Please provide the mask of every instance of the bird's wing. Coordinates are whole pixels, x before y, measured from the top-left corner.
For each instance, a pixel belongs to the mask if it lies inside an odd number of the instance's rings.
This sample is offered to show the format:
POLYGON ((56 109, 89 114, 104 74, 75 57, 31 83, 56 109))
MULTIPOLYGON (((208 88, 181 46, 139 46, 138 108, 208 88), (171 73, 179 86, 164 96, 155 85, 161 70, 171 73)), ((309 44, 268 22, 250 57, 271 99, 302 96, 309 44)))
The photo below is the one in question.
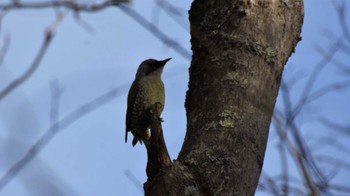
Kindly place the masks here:
MULTIPOLYGON (((144 105, 145 100, 143 88, 139 86, 138 82, 136 81, 134 81, 129 91, 128 98, 128 104, 126 118, 126 131, 125 140, 127 143, 127 132, 130 131, 138 131, 136 130, 131 130, 131 125, 136 123, 138 122, 133 122, 133 121, 138 119, 132 119, 139 117, 142 113, 144 105)), ((135 133, 134 136, 135 138, 135 133)))
POLYGON ((134 81, 131 86, 128 95, 127 104, 126 121, 125 139, 125 142, 127 142, 127 139, 128 131, 130 131, 130 124, 132 112, 134 107, 134 103, 137 95, 138 90, 137 83, 134 81))

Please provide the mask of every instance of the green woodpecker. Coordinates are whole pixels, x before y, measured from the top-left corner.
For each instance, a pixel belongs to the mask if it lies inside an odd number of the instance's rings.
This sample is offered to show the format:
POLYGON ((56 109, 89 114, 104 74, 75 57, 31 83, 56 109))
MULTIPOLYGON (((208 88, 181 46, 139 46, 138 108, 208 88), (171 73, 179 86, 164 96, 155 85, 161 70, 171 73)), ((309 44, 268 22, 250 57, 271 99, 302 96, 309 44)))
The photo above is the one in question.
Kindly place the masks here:
POLYGON ((162 72, 165 65, 171 58, 163 60, 159 61, 154 59, 149 59, 144 61, 140 64, 136 74, 135 79, 130 88, 128 95, 127 106, 126 119, 126 123, 125 142, 127 142, 128 130, 132 133, 134 137, 132 143, 133 147, 138 141, 142 144, 143 141, 148 149, 148 143, 150 136, 150 110, 151 106, 158 102, 161 104, 164 109, 165 98, 164 85, 161 79, 162 72))

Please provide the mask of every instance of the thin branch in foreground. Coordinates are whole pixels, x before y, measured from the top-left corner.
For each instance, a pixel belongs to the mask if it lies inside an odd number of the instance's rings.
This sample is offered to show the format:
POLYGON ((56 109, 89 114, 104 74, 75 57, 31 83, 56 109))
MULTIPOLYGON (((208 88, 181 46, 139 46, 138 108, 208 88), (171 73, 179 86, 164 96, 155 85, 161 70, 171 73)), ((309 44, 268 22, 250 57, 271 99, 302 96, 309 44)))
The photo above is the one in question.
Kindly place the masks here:
POLYGON ((16 79, 12 82, 0 92, 0 101, 5 97, 13 90, 18 87, 18 86, 24 82, 32 75, 39 65, 43 57, 46 52, 49 45, 52 39, 52 35, 51 32, 47 32, 45 36, 44 41, 35 59, 32 64, 29 68, 23 75, 16 79))
POLYGON ((312 196, 316 196, 320 195, 318 190, 317 189, 315 184, 307 168, 305 163, 304 162, 305 157, 299 152, 298 151, 294 146, 290 145, 290 150, 291 148, 293 155, 294 153, 294 158, 297 160, 299 168, 300 168, 303 178, 304 176, 305 184, 306 184, 309 191, 309 194, 312 196))
POLYGON ((50 89, 51 91, 51 101, 50 118, 50 125, 52 125, 58 121, 59 117, 60 99, 60 98, 62 94, 61 89, 59 85, 59 83, 57 79, 55 79, 51 81, 50 89))
POLYGON ((335 130, 348 137, 350 136, 350 125, 341 125, 335 122, 333 122, 327 119, 328 118, 320 117, 319 120, 323 125, 332 129, 333 130, 335 130))
POLYGON ((75 20, 77 24, 87 31, 87 32, 91 34, 95 32, 95 29, 87 22, 82 19, 80 15, 80 12, 76 11, 74 11, 73 16, 74 16, 74 20, 75 20))
POLYGON ((7 13, 8 12, 4 10, 0 10, 0 33, 2 29, 1 26, 2 28, 2 23, 3 19, 7 13))
POLYGON ((281 195, 278 188, 276 187, 278 187, 273 179, 270 177, 265 173, 263 175, 265 179, 266 183, 266 188, 269 188, 266 190, 270 190, 269 191, 272 195, 277 196, 281 195))
MULTIPOLYGON (((310 166, 312 170, 317 176, 323 184, 327 184, 324 179, 323 175, 318 168, 313 157, 312 157, 308 147, 304 140, 302 140, 302 138, 299 133, 300 132, 296 126, 293 122, 289 122, 286 126, 291 128, 294 141, 296 142, 296 145, 293 144, 291 140, 285 139, 286 143, 291 154, 294 159, 299 167, 301 174, 305 181, 305 183, 311 195, 317 195, 318 190, 315 188, 318 188, 311 175, 306 164, 310 166)), ((273 119, 277 126, 277 130, 280 135, 282 132, 283 127, 280 120, 278 120, 282 118, 279 117, 281 113, 276 107, 273 115, 273 119)))
POLYGON ((338 92, 342 90, 344 90, 350 88, 350 82, 349 80, 347 81, 337 82, 333 84, 330 84, 321 88, 309 95, 309 97, 305 100, 305 104, 316 100, 332 92, 338 92))
POLYGON ((98 4, 80 4, 75 1, 67 0, 50 1, 26 2, 24 2, 20 1, 15 3, 14 2, 2 4, 0 4, 0 10, 5 10, 5 11, 9 10, 20 9, 41 9, 45 8, 64 7, 72 10, 79 11, 83 11, 92 12, 101 10, 113 5, 117 5, 120 3, 126 3, 130 1, 128 0, 107 0, 98 4))
MULTIPOLYGON (((339 75, 344 75, 348 77, 350 73, 350 69, 349 65, 346 64, 336 58, 333 58, 332 60, 332 64, 337 65, 335 66, 339 69, 340 73, 339 75)), ((331 56, 330 52, 328 52, 324 50, 320 47, 319 46, 317 51, 323 56, 331 56)), ((344 46, 344 42, 341 46, 340 44, 341 49, 342 49, 346 50, 344 46)))
POLYGON ((10 39, 8 35, 6 35, 4 39, 3 45, 2 46, 0 50, 0 67, 2 66, 5 56, 9 48, 10 43, 10 39))
POLYGON ((340 142, 338 137, 332 137, 334 133, 331 133, 331 134, 317 139, 312 141, 310 141, 310 150, 311 148, 313 152, 317 152, 322 150, 326 148, 332 148, 338 151, 339 152, 343 152, 347 153, 350 152, 350 148, 341 142, 340 142), (312 142, 314 143, 311 143, 312 142))
POLYGON ((350 191, 350 187, 347 185, 330 185, 329 189, 330 187, 330 189, 338 192, 342 192, 346 194, 348 194, 350 191))
POLYGON ((332 156, 324 155, 319 155, 316 157, 317 161, 327 164, 336 166, 338 170, 339 169, 344 169, 344 171, 349 171, 350 169, 350 163, 344 160, 341 159, 343 158, 337 158, 332 156))
POLYGON ((162 31, 153 24, 146 20, 145 18, 135 11, 128 7, 123 4, 131 1, 127 0, 107 0, 98 4, 80 4, 74 1, 66 0, 62 0, 60 1, 54 1, 32 2, 22 2, 14 3, 0 4, 0 10, 26 9, 38 9, 49 8, 62 7, 76 11, 94 12, 102 10, 111 6, 116 6, 126 14, 136 21, 139 24, 147 30, 166 45, 174 50, 186 59, 189 60, 191 59, 191 52, 186 49, 179 44, 174 40, 169 37, 162 31))
MULTIPOLYGON (((291 129, 291 133, 294 141, 295 141, 297 147, 301 154, 301 155, 309 165, 312 169, 313 171, 322 182, 324 182, 322 173, 321 173, 316 164, 313 158, 309 148, 307 144, 303 139, 297 126, 295 123, 295 119, 293 115, 291 113, 292 109, 291 111, 292 106, 291 97, 288 85, 282 81, 281 83, 282 97, 284 101, 285 110, 286 118, 286 129, 291 129)), ((279 115, 282 113, 277 109, 275 107, 275 113, 279 115)), ((299 165, 301 164, 299 159, 300 158, 296 157, 298 159, 295 159, 299 165)), ((300 105, 300 110, 301 110, 304 105, 300 105)), ((303 178, 307 179, 304 181, 308 181, 309 180, 305 177, 303 178)), ((294 151, 292 151, 293 153, 291 154, 295 155, 294 151)), ((305 101, 301 103, 305 104, 305 101)))
POLYGON ((57 26, 63 19, 64 15, 60 15, 60 17, 57 17, 55 21, 48 27, 45 33, 45 35, 43 43, 37 55, 31 65, 23 75, 13 81, 6 87, 0 92, 0 101, 16 88, 22 84, 24 82, 33 74, 40 64, 40 63, 44 56, 51 42, 53 37, 53 33, 57 26))
POLYGON ((45 146, 62 130, 68 127, 81 118, 107 103, 121 93, 118 92, 126 86, 124 85, 116 88, 109 91, 79 107, 75 110, 70 113, 60 120, 51 125, 47 131, 43 135, 33 146, 31 146, 24 156, 13 165, 9 169, 0 180, 0 191, 22 170, 30 161, 34 159, 36 155, 42 151, 45 146))
POLYGON ((124 173, 126 176, 134 185, 140 192, 143 192, 142 185, 142 184, 129 169, 125 169, 124 172, 124 173))
POLYGON ((169 37, 162 31, 153 24, 148 21, 142 16, 134 10, 124 5, 121 4, 117 7, 124 13, 129 16, 133 19, 139 24, 160 40, 166 45, 173 49, 183 57, 188 60, 192 59, 191 58, 191 53, 174 40, 169 37))
MULTIPOLYGON (((180 9, 176 7, 167 1, 165 0, 155 0, 156 5, 165 11, 165 13, 169 15, 171 19, 172 19, 181 27, 187 32, 189 32, 189 24, 184 22, 187 20, 178 20, 181 18, 185 18, 185 16, 181 13, 180 9)), ((159 11, 154 11, 154 13, 159 13, 159 11)))
POLYGON ((346 1, 341 1, 341 2, 338 6, 334 1, 334 4, 336 8, 338 15, 338 20, 339 18, 341 28, 343 32, 343 34, 348 42, 349 44, 350 42, 350 30, 346 21, 346 1))
MULTIPOLYGON (((303 90, 301 94, 301 96, 295 105, 294 108, 289 111, 290 115, 289 119, 292 120, 301 112, 302 108, 305 104, 305 103, 308 99, 308 97, 312 91, 314 87, 314 85, 317 79, 320 75, 322 70, 330 64, 330 63, 333 59, 335 55, 340 49, 340 44, 342 43, 342 39, 338 39, 332 46, 329 50, 330 51, 327 56, 323 56, 323 57, 315 67, 315 68, 310 75, 307 80, 303 90)), ((316 49, 319 50, 318 46, 316 49)))

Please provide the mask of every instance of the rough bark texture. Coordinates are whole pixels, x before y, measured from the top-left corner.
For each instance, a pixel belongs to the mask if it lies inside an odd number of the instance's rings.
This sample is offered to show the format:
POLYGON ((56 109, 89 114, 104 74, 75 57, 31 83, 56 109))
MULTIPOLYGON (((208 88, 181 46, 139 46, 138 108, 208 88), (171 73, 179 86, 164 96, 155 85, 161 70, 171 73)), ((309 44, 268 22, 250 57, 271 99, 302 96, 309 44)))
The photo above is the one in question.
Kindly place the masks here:
MULTIPOLYGON (((149 145, 147 149, 148 161, 146 171, 148 177, 148 181, 147 182, 152 182, 153 178, 158 174, 160 169, 165 167, 170 166, 171 162, 169 154, 167 150, 167 149, 164 138, 161 124, 162 120, 160 116, 163 107, 161 103, 155 103, 151 109, 151 136, 149 145)), ((151 185, 147 183, 145 185, 145 189, 151 185)))
POLYGON ((299 39, 303 17, 303 7, 302 0, 219 0, 215 1, 195 0, 192 4, 190 15, 193 57, 190 69, 190 81, 186 99, 187 121, 188 125, 185 140, 177 161, 173 162, 171 166, 160 170, 153 180, 152 186, 146 190, 146 195, 253 195, 256 189, 263 162, 269 127, 282 73, 283 67, 299 39))

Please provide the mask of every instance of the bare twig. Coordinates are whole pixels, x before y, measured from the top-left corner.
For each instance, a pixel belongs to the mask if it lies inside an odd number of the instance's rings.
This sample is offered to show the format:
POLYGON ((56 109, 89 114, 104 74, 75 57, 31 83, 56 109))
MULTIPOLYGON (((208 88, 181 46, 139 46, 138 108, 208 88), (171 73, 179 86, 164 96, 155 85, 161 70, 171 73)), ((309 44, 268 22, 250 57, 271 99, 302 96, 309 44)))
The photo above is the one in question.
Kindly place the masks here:
MULTIPOLYGON (((321 60, 315 67, 308 79, 305 85, 300 98, 299 99, 299 100, 295 106, 292 110, 290 110, 290 118, 292 121, 295 117, 301 110, 307 100, 310 93, 311 93, 315 83, 321 72, 327 65, 329 65, 332 60, 334 56, 340 48, 339 45, 342 41, 341 39, 335 42, 335 44, 328 50, 330 51, 327 56, 323 56, 321 60)), ((318 49, 320 48, 315 48, 318 49)))
POLYGON ((132 9, 126 6, 121 4, 118 8, 123 11, 126 15, 130 16, 133 19, 139 24, 151 33, 165 44, 170 47, 174 49, 177 52, 183 57, 188 60, 192 59, 191 58, 191 54, 190 52, 175 41, 169 37, 162 31, 153 24, 148 21, 138 13, 132 9))
MULTIPOLYGON (((293 145, 291 141, 285 136, 287 136, 286 131, 283 130, 289 127, 287 126, 283 126, 281 122, 280 117, 278 117, 281 113, 276 107, 273 116, 273 122, 276 123, 276 128, 281 140, 283 140, 288 147, 289 151, 294 155, 293 157, 296 161, 300 169, 305 182, 309 188, 309 190, 310 194, 314 195, 316 192, 315 188, 316 188, 307 168, 304 163, 303 159, 307 160, 307 154, 305 153, 304 146, 304 142, 301 141, 303 140, 298 140, 299 137, 295 138, 295 134, 294 135, 294 139, 295 139, 297 144, 297 148, 293 145), (296 149, 303 150, 300 152, 296 149)), ((284 184, 286 180, 287 179, 284 179, 284 184)), ((287 190, 290 188, 288 184, 288 188, 287 190)), ((285 175, 285 173, 282 174, 285 175)))
POLYGON ((0 33, 2 29, 1 26, 2 28, 2 23, 3 19, 7 13, 8 12, 4 10, 0 10, 0 33))
POLYGON ((289 170, 287 157, 286 146, 284 146, 288 143, 286 141, 287 139, 287 134, 285 130, 284 132, 285 135, 284 140, 282 137, 279 144, 279 151, 281 158, 281 169, 283 173, 282 172, 283 177, 282 188, 282 192, 283 192, 285 196, 288 196, 289 194, 289 179, 288 168, 289 170))
POLYGON ((47 8, 60 7, 64 7, 72 10, 89 12, 98 11, 104 9, 113 5, 120 5, 118 4, 123 3, 130 2, 127 0, 107 0, 102 2, 98 4, 94 4, 90 5, 86 4, 80 4, 75 1, 67 0, 50 1, 52 0, 48 1, 28 2, 20 2, 16 3, 12 2, 3 4, 0 4, 0 10, 4 10, 23 9, 38 9, 47 8))
POLYGON ((119 94, 119 91, 124 88, 125 85, 120 86, 107 92, 79 107, 70 113, 60 120, 51 125, 50 127, 44 134, 27 152, 24 156, 13 165, 11 167, 4 175, 0 180, 0 191, 29 163, 37 154, 41 152, 44 147, 62 130, 68 127, 81 118, 95 110, 110 101, 119 94))
POLYGON ((94 33, 95 30, 94 29, 89 23, 85 21, 80 17, 80 13, 78 11, 74 11, 74 18, 78 25, 79 25, 83 28, 88 32, 90 33, 94 33))
POLYGON ((277 111, 273 113, 272 119, 272 123, 275 124, 276 129, 279 137, 279 148, 278 148, 281 159, 282 180, 282 192, 283 192, 285 196, 288 196, 289 192, 289 183, 288 164, 287 157, 286 146, 288 143, 288 136, 287 131, 281 123, 280 119, 277 115, 277 111))
POLYGON ((9 48, 10 42, 10 38, 7 34, 4 39, 3 45, 2 46, 0 50, 0 67, 2 66, 5 56, 9 48))
POLYGON ((305 182, 309 190, 309 194, 312 196, 316 196, 320 195, 319 191, 317 190, 315 185, 309 172, 304 162, 305 157, 304 156, 304 155, 299 152, 298 151, 296 148, 291 145, 288 145, 292 148, 290 148, 292 151, 294 155, 294 157, 297 161, 302 173, 305 180, 305 182))
POLYGON ((333 156, 324 155, 320 155, 316 157, 317 160, 321 162, 333 165, 335 165, 339 168, 341 168, 345 169, 349 171, 350 169, 350 163, 343 160, 339 158, 331 157, 333 156))
MULTIPOLYGON (((342 75, 349 76, 350 70, 346 64, 336 59, 336 54, 343 52, 350 55, 350 48, 347 41, 343 41, 350 38, 350 30, 345 18, 345 4, 342 4, 337 7, 340 21, 343 29, 343 34, 337 37, 329 31, 327 35, 330 39, 336 41, 326 50, 316 44, 315 48, 322 56, 322 58, 308 77, 302 90, 301 95, 296 102, 292 101, 293 92, 290 91, 296 80, 292 81, 294 83, 287 83, 282 80, 281 85, 281 92, 283 103, 282 110, 276 107, 273 117, 273 124, 279 137, 280 142, 278 148, 280 152, 282 167, 282 173, 280 178, 283 195, 290 193, 293 188, 290 178, 285 176, 285 160, 287 155, 283 148, 283 142, 287 145, 289 152, 294 159, 298 167, 303 178, 305 188, 309 191, 309 195, 318 195, 320 194, 331 195, 331 191, 335 191, 334 186, 331 181, 340 169, 349 169, 349 163, 339 159, 315 154, 316 150, 310 147, 309 142, 311 138, 303 138, 300 121, 296 121, 296 117, 302 115, 305 107, 318 99, 335 92, 339 92, 350 87, 350 81, 338 81, 327 84, 322 87, 317 88, 316 85, 320 78, 322 72, 331 65, 337 65, 336 69, 342 71, 342 75), (283 191, 285 182, 287 182, 289 191, 283 191), (329 170, 320 167, 325 165, 334 168, 329 170)), ((327 118, 322 118, 317 121, 322 123, 333 130, 335 129, 346 136, 350 135, 349 126, 340 125, 331 121, 327 118)), ((333 138, 327 139, 327 135, 323 140, 316 140, 321 145, 317 150, 326 147, 331 147, 348 152, 348 148, 346 148, 337 140, 333 138)), ((336 188, 341 191, 346 192, 345 186, 336 188)), ((274 176, 274 180, 278 179, 274 176)), ((297 78, 300 79, 300 74, 297 78)), ((267 186, 266 182, 264 185, 267 186)))
POLYGON ((130 170, 126 169, 125 168, 124 173, 128 178, 140 192, 143 192, 142 185, 142 184, 135 176, 130 170))
POLYGON ((279 190, 277 187, 278 187, 273 179, 270 177, 265 173, 264 176, 265 177, 267 186, 272 194, 273 195, 278 196, 280 195, 279 190))
POLYGON ((334 4, 336 7, 338 15, 338 20, 339 18, 341 28, 343 32, 343 34, 350 45, 350 31, 348 25, 348 23, 346 21, 346 1, 341 1, 341 2, 338 6, 334 1, 334 4))
POLYGON ((322 117, 319 119, 321 123, 330 128, 333 130, 335 130, 349 137, 350 135, 350 125, 341 125, 326 118, 322 117))
POLYGON ((329 189, 330 187, 330 189, 338 192, 342 192, 346 194, 350 193, 350 187, 347 185, 330 185, 329 189))
MULTIPOLYGON (((304 175, 305 182, 309 190, 311 195, 318 195, 320 190, 322 192, 329 188, 329 179, 326 179, 321 171, 318 167, 315 160, 312 156, 309 149, 299 133, 299 131, 294 121, 294 118, 291 119, 290 112, 291 106, 292 104, 290 98, 289 89, 287 85, 282 81, 281 90, 282 88, 286 112, 290 116, 287 116, 286 128, 290 128, 293 138, 297 145, 294 148, 291 142, 288 142, 294 155, 294 159, 295 157, 301 171, 303 177, 304 175), (305 164, 306 161, 318 178, 320 182, 314 182, 305 164)), ((339 82, 341 83, 332 84, 324 87, 312 93, 305 97, 304 102, 302 106, 323 96, 333 91, 339 91, 339 90, 350 86, 350 82, 339 82)), ((283 114, 276 108, 275 108, 274 116, 283 114)), ((275 121, 279 121, 277 117, 274 117, 275 121)), ((278 132, 281 128, 277 128, 278 132)), ((281 137, 281 141, 282 139, 285 137, 281 137)), ((279 126, 282 127, 282 125, 279 126)))
MULTIPOLYGON (((165 11, 165 13, 169 15, 171 19, 172 19, 181 27, 187 32, 189 31, 189 25, 183 21, 187 21, 187 20, 179 20, 181 16, 182 19, 183 19, 184 15, 181 13, 180 9, 176 7, 167 1, 165 0, 155 0, 156 4, 165 11)), ((154 14, 158 14, 160 13, 159 10, 153 12, 154 14)))
POLYGON ((51 81, 51 102, 50 119, 50 125, 56 124, 59 118, 59 113, 60 101, 61 91, 58 80, 56 79, 55 79, 51 81))
POLYGON ((45 35, 43 43, 38 53, 33 62, 26 72, 18 78, 16 79, 12 82, 0 92, 0 101, 16 88, 24 82, 33 74, 40 64, 41 61, 47 51, 48 48, 52 40, 54 31, 59 23, 63 20, 64 15, 60 15, 47 29, 45 33, 45 35))
MULTIPOLYGON (((316 168, 313 160, 311 156, 310 152, 306 144, 301 136, 297 127, 294 122, 294 118, 292 114, 291 116, 292 105, 290 93, 288 85, 282 80, 281 83, 282 97, 284 101, 285 112, 286 116, 286 128, 284 129, 291 129, 291 133, 296 144, 303 158, 309 162, 311 166, 315 169, 316 168)), ((275 111, 276 115, 280 115, 282 112, 277 109, 275 109, 275 111)), ((318 172, 317 172, 317 168, 315 173, 320 173, 318 172)))
MULTIPOLYGON (((350 149, 345 145, 341 142, 340 142, 338 137, 332 137, 333 134, 329 135, 324 137, 318 138, 320 139, 315 140, 313 144, 310 144, 310 148, 315 152, 323 150, 325 148, 330 147, 335 149, 339 151, 337 152, 350 152, 350 149)), ((335 127, 332 127, 332 131, 334 128, 335 127)))
MULTIPOLYGON (((0 4, 0 10, 25 9, 33 9, 63 7, 76 11, 95 12, 107 8, 111 6, 116 6, 126 14, 136 21, 139 24, 151 33, 157 38, 169 47, 174 49, 178 53, 186 59, 189 60, 191 59, 191 53, 186 49, 176 42, 176 41, 169 37, 162 31, 153 24, 148 21, 141 15, 132 9, 122 4, 129 1, 127 0, 107 0, 98 4, 86 5, 88 4, 80 4, 74 1, 66 0, 61 0, 59 1, 55 1, 33 2, 24 2, 14 3, 0 4)), ((85 28, 87 23, 84 23, 85 28)))
POLYGON ((304 103, 305 104, 316 100, 324 96, 325 95, 329 94, 331 92, 338 92, 347 88, 350 88, 350 81, 344 81, 342 82, 337 82, 333 84, 328 84, 330 85, 325 86, 318 90, 308 96, 304 103))
POLYGON ((39 65, 43 57, 46 52, 49 45, 52 39, 52 34, 51 32, 47 32, 45 36, 44 41, 35 59, 32 64, 26 72, 20 77, 16 79, 12 82, 0 92, 0 101, 5 97, 13 90, 18 87, 18 86, 24 82, 32 75, 39 65))
MULTIPOLYGON (((276 107, 273 117, 275 123, 276 121, 278 126, 276 131, 284 133, 280 130, 286 129, 290 129, 294 140, 296 144, 296 147, 290 140, 286 140, 288 145, 288 148, 295 159, 297 164, 298 164, 305 181, 309 188, 311 194, 316 193, 317 190, 315 188, 320 187, 315 185, 315 183, 312 179, 312 177, 309 172, 305 164, 306 162, 311 169, 315 175, 316 175, 320 182, 322 187, 325 187, 328 183, 320 169, 318 167, 310 151, 308 146, 303 139, 297 126, 295 125, 294 120, 290 120, 289 118, 289 122, 287 116, 287 121, 285 126, 282 126, 281 120, 281 116, 282 112, 276 107)), ((289 93, 288 88, 284 88, 283 92, 286 94, 284 99, 287 99, 286 103, 290 102, 289 97, 288 98, 289 93)), ((284 107, 289 108, 288 105, 284 107)), ((288 113, 288 110, 285 111, 288 113)))

